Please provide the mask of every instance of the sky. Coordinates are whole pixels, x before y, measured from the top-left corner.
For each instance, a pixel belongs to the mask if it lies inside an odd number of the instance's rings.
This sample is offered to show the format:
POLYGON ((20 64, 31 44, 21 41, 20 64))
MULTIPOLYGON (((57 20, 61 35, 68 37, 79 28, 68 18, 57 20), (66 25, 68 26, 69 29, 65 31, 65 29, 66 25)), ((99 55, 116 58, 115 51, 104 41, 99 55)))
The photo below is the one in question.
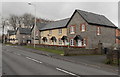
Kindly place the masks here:
POLYGON ((21 0, 21 3, 20 0, 17 1, 17 2, 13 0, 14 1, 9 0, 9 3, 8 0, 3 0, 3 2, 0 2, 0 6, 2 10, 0 10, 0 16, 2 15, 3 18, 7 18, 10 16, 8 15, 14 14, 19 16, 24 14, 25 13, 29 13, 35 15, 35 5, 36 7, 36 16, 39 17, 52 20, 58 20, 70 17, 73 13, 76 10, 74 9, 78 9, 86 11, 95 13, 100 14, 105 16, 112 22, 117 26, 118 26, 118 0, 101 0, 101 2, 100 2, 96 0, 89 0, 89 3, 88 0, 84 0, 84 3, 83 0, 79 1, 81 2, 75 0, 73 1, 74 0, 65 1, 59 0, 58 2, 56 1, 51 0, 47 2, 42 1, 42 2, 31 0, 27 0, 25 1, 21 0), (32 6, 28 5, 29 2, 31 2, 32 6))

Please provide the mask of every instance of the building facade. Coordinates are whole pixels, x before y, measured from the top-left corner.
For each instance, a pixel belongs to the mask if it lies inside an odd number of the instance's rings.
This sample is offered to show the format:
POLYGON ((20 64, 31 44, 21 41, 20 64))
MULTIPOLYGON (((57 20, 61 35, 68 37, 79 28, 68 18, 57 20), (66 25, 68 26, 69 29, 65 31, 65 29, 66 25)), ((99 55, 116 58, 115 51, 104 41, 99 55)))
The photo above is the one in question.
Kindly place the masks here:
POLYGON ((18 39, 18 43, 19 45, 24 44, 31 43, 31 29, 29 28, 18 28, 16 34, 16 38, 18 39))
POLYGON ((60 20, 49 23, 39 30, 42 32, 40 32, 41 40, 41 44, 52 45, 61 45, 59 46, 63 45, 67 45, 67 37, 66 39, 67 35, 67 30, 66 25, 69 19, 69 18, 61 20, 60 20))
POLYGON ((18 43, 18 41, 16 37, 16 31, 12 30, 8 30, 7 33, 7 42, 10 43, 14 44, 18 43))
POLYGON ((31 31, 31 43, 34 44, 34 43, 37 44, 41 44, 41 39, 40 41, 41 36, 40 33, 40 29, 46 25, 46 23, 37 22, 36 26, 33 26, 32 30, 31 31), (34 32, 35 32, 35 33, 34 34, 34 32))
POLYGON ((119 44, 120 44, 120 29, 118 29, 120 28, 116 29, 116 43, 119 44))
POLYGON ((116 39, 114 38, 116 38, 115 33, 116 26, 113 26, 115 25, 111 23, 107 18, 102 15, 100 15, 92 13, 79 10, 75 10, 75 11, 70 20, 68 23, 67 28, 67 34, 68 40, 70 44, 70 46, 84 47, 87 48, 96 48, 98 45, 98 43, 102 43, 104 47, 107 47, 112 45, 115 44, 116 39))
POLYGON ((18 40, 18 44, 24 43, 28 43, 29 39, 33 45, 34 44, 54 45, 63 46, 78 47, 84 47, 89 49, 96 48, 97 48, 99 43, 101 43, 103 46, 105 48, 115 44, 117 41, 118 43, 118 38, 116 41, 116 36, 120 33, 116 34, 116 28, 117 28, 112 22, 108 20, 105 16, 93 13, 80 10, 75 10, 75 11, 71 17, 69 18, 64 19, 56 21, 44 23, 39 23, 37 22, 36 26, 33 27, 32 30, 28 28, 18 28, 16 35, 16 37, 18 40))

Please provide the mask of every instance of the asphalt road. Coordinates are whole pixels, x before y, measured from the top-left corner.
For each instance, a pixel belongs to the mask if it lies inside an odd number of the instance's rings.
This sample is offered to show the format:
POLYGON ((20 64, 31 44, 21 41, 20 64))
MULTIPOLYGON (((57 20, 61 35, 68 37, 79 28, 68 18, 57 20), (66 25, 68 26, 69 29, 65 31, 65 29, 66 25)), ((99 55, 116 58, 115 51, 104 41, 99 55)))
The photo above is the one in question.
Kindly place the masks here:
POLYGON ((76 76, 81 75, 117 75, 117 73, 110 72, 94 68, 90 67, 91 66, 86 66, 82 65, 69 62, 61 60, 46 56, 42 55, 34 54, 36 53, 26 52, 25 50, 21 50, 17 48, 14 46, 3 46, 2 51, 3 49, 2 64, 3 62, 2 69, 3 69, 2 73, 6 75, 72 75, 76 76))
POLYGON ((47 65, 42 64, 42 62, 38 61, 33 59, 33 60, 30 58, 28 57, 27 59, 27 56, 19 56, 19 55, 14 53, 14 52, 3 51, 3 67, 2 65, 3 69, 3 74, 8 75, 66 75, 68 74, 59 71, 54 68, 54 67, 47 65))
POLYGON ((2 44, 0 44, 0 77, 2 74, 2 44))

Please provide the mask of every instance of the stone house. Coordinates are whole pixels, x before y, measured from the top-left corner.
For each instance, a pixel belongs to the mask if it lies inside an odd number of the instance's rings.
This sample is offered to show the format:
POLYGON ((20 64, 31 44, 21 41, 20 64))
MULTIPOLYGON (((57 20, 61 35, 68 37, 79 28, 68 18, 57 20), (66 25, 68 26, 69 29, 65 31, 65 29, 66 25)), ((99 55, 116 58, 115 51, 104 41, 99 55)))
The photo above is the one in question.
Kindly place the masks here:
POLYGON ((18 43, 18 40, 16 38, 16 31, 14 30, 8 30, 7 33, 7 42, 10 43, 14 44, 18 43))
POLYGON ((40 29, 41 43, 41 44, 50 45, 56 45, 60 46, 67 45, 67 30, 66 26, 69 20, 69 18, 65 18, 67 19, 64 19, 52 22, 48 23, 42 28, 40 29))
POLYGON ((29 28, 20 28, 20 26, 17 30, 16 35, 17 40, 18 38, 18 43, 19 45, 29 43, 31 43, 31 29, 29 28))
POLYGON ((40 44, 40 38, 41 38, 40 31, 41 28, 43 28, 46 25, 46 23, 41 23, 41 22, 38 22, 36 23, 36 26, 33 26, 33 28, 31 29, 31 42, 33 44, 35 43, 35 44, 40 44), (35 39, 34 39, 34 34, 35 34, 35 39), (35 31, 34 31, 35 30, 35 31), (35 33, 34 32, 35 32, 35 33))
POLYGON ((118 27, 116 30, 116 43, 119 44, 120 44, 120 29, 118 27))
POLYGON ((87 48, 95 48, 99 45, 97 44, 100 43, 104 46, 102 47, 108 47, 114 44, 115 44, 116 40, 116 29, 117 27, 109 20, 103 15, 101 15, 93 13, 80 10, 75 10, 75 11, 68 22, 67 27, 67 37, 70 44, 70 46, 84 47, 87 48))

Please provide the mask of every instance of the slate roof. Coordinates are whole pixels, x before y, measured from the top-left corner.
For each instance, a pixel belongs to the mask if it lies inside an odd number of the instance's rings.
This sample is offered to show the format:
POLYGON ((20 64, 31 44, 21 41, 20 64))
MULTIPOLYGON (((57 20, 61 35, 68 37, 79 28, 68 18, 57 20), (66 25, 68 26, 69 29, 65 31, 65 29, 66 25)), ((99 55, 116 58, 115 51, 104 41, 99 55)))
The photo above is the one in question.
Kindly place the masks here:
POLYGON ((39 30, 44 27, 47 23, 37 23, 36 26, 37 26, 39 30))
MULTIPOLYGON (((39 30, 44 27, 47 23, 45 23, 37 22, 36 25, 38 29, 39 30)), ((31 30, 33 30, 34 26, 33 26, 31 30)))
POLYGON ((31 29, 29 28, 18 28, 18 29, 20 32, 20 34, 24 34, 29 35, 31 34, 31 29))
POLYGON ((45 30, 54 29, 66 27, 67 24, 70 18, 66 18, 66 19, 56 21, 47 23, 44 27, 39 30, 45 30))
POLYGON ((93 13, 80 10, 77 10, 75 10, 79 12, 78 13, 84 18, 82 19, 86 19, 85 20, 88 24, 99 25, 104 26, 113 27, 117 28, 112 22, 103 15, 101 15, 93 13))
POLYGON ((11 35, 15 35, 16 33, 16 31, 12 30, 8 30, 8 34, 11 35))

